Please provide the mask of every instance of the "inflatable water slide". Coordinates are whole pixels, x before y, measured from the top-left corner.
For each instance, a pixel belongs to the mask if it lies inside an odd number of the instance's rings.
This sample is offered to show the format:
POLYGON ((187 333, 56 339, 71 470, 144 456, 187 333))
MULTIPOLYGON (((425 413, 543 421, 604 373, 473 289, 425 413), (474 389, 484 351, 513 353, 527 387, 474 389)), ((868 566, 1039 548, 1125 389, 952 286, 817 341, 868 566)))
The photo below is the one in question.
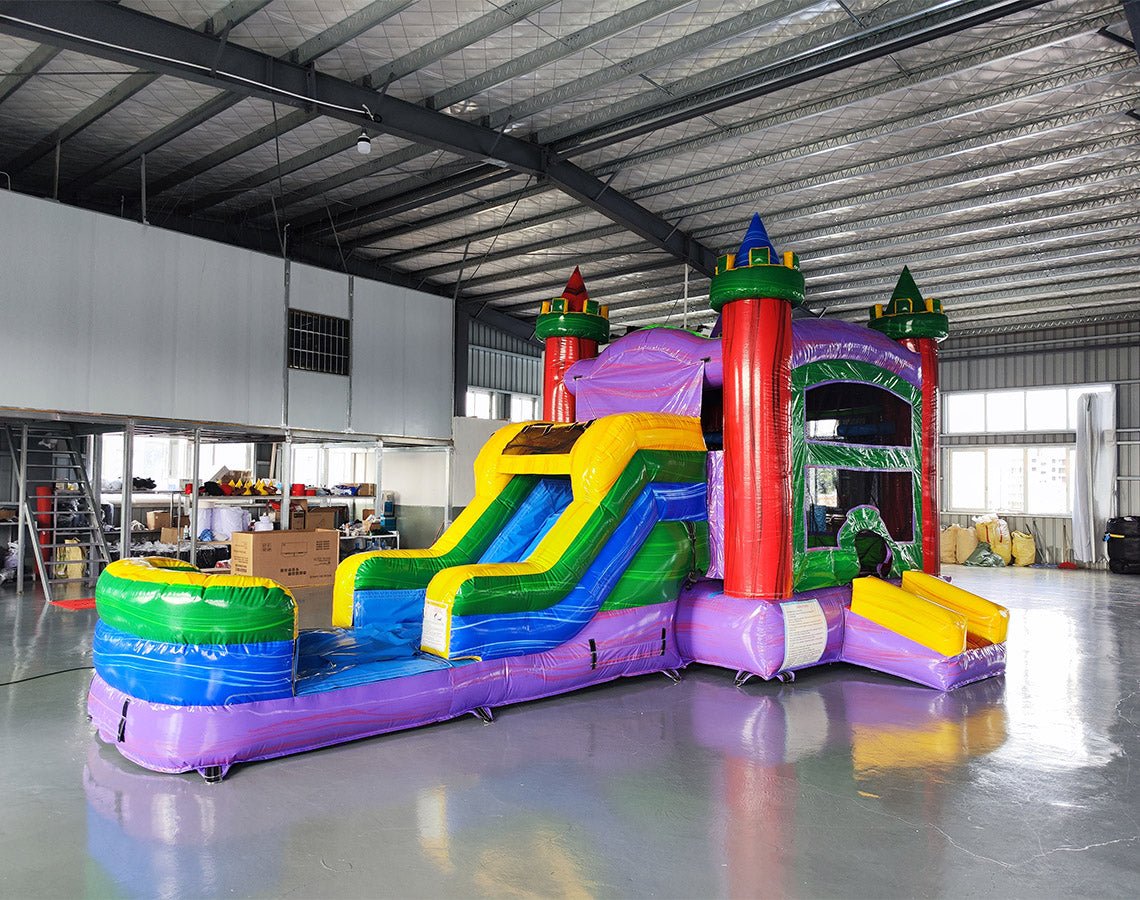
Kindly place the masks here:
POLYGON ((333 629, 296 632, 296 605, 288 591, 265 579, 203 575, 185 566, 153 559, 113 562, 97 586, 96 662, 89 707, 100 734, 128 758, 157 771, 199 770, 212 779, 221 777, 232 762, 272 757, 449 718, 577 688, 623 676, 681 667, 673 625, 680 588, 708 566, 704 443, 697 420, 662 414, 628 414, 587 423, 511 425, 499 430, 476 458, 477 496, 431 549, 363 553, 341 564, 334 590, 333 629))

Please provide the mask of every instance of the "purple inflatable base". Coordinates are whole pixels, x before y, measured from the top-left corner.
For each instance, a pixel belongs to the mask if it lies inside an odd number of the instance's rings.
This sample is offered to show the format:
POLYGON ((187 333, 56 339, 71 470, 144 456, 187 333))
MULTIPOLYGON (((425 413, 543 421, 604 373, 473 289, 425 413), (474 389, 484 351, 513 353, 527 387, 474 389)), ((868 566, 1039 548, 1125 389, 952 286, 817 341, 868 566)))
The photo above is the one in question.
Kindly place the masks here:
POLYGON ((267 759, 455 718, 477 710, 546 697, 619 678, 676 669, 683 664, 675 639, 676 602, 600 613, 575 638, 552 651, 483 662, 308 695, 227 706, 176 706, 150 703, 124 694, 95 675, 88 695, 88 710, 102 740, 115 746, 125 758, 154 771, 172 773, 218 769, 223 776, 234 763, 267 759))
POLYGON ((1005 672, 1005 644, 997 644, 971 649, 949 658, 850 612, 851 589, 849 585, 796 594, 788 601, 774 602, 736 598, 724 595, 720 581, 703 581, 683 591, 678 608, 677 627, 679 647, 686 663, 697 662, 726 668, 768 679, 809 667, 834 662, 845 662, 897 676, 931 688, 946 691, 1005 672), (797 627, 785 625, 786 607, 817 602, 823 622, 815 626, 822 652, 812 660, 786 663, 786 635, 797 627))
POLYGON ((267 759, 443 721, 481 710, 551 696, 620 678, 676 669, 695 661, 769 679, 804 668, 834 662, 851 663, 946 691, 1005 672, 1005 644, 984 646, 947 658, 850 612, 850 586, 807 592, 782 603, 726 597, 719 581, 702 581, 684 590, 678 602, 600 613, 572 640, 549 652, 481 662, 302 696, 225 706, 178 706, 150 703, 123 693, 94 675, 87 706, 101 738, 131 761, 157 772, 224 775, 234 763, 267 759), (800 641, 788 663, 787 636, 800 641), (804 658, 804 634, 812 653, 804 658))

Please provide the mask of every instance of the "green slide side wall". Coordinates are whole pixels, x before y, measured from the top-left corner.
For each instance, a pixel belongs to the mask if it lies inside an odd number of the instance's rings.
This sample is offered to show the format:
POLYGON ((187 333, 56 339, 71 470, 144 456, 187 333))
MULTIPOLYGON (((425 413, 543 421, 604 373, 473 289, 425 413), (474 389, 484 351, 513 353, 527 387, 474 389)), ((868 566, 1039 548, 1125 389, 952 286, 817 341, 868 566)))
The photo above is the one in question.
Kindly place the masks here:
POLYGON ((651 483, 702 483, 706 476, 706 453, 698 451, 658 451, 640 450, 633 455, 629 463, 588 518, 566 553, 547 571, 522 575, 486 575, 473 577, 463 582, 456 594, 452 609, 453 615, 480 615, 543 610, 559 602, 578 582, 644 488, 651 483))
POLYGON ((687 579, 703 574, 709 566, 709 531, 707 521, 693 522, 659 522, 653 529, 628 567, 603 604, 600 610, 625 609, 675 601, 687 579))
POLYGON ((356 573, 354 590, 424 589, 434 575, 446 568, 476 562, 509 521, 539 482, 539 476, 516 475, 507 484, 503 490, 488 506, 484 513, 447 553, 437 556, 409 557, 377 556, 363 561, 356 573))

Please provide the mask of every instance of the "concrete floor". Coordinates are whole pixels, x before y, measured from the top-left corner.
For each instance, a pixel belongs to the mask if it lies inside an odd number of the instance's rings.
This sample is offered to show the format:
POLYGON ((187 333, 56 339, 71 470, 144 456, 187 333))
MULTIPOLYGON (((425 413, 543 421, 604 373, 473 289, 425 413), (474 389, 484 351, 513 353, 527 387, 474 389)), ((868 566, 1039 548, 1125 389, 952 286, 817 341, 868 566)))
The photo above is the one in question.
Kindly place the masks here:
MULTIPOLYGON (((220 785, 206 785, 197 775, 165 776, 144 772, 98 742, 83 714, 89 671, 58 674, 0 688, 0 896, 611 896, 699 897, 1140 896, 1140 777, 1130 769, 1140 744, 1140 578, 1048 570, 969 570, 952 566, 955 582, 1007 604, 1012 610, 1007 676, 944 695, 842 665, 806 673, 792 686, 753 682, 737 690, 729 672, 693 666, 678 686, 657 675, 500 710, 489 728, 471 718, 237 769, 220 785)), ((0 681, 88 664, 93 612, 69 612, 0 596, 0 681)), ((316 625, 328 599, 304 597, 304 623, 316 625)))

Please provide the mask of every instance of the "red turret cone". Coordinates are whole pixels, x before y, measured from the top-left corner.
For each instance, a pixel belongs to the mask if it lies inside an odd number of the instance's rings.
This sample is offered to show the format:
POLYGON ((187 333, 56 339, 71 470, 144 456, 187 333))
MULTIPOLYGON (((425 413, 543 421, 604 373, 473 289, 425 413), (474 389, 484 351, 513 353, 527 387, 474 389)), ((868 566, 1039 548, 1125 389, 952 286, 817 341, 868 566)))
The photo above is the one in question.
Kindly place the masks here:
POLYGON ((576 266, 566 285, 561 297, 568 300, 566 312, 583 312, 585 301, 589 299, 585 284, 578 267, 576 266))

